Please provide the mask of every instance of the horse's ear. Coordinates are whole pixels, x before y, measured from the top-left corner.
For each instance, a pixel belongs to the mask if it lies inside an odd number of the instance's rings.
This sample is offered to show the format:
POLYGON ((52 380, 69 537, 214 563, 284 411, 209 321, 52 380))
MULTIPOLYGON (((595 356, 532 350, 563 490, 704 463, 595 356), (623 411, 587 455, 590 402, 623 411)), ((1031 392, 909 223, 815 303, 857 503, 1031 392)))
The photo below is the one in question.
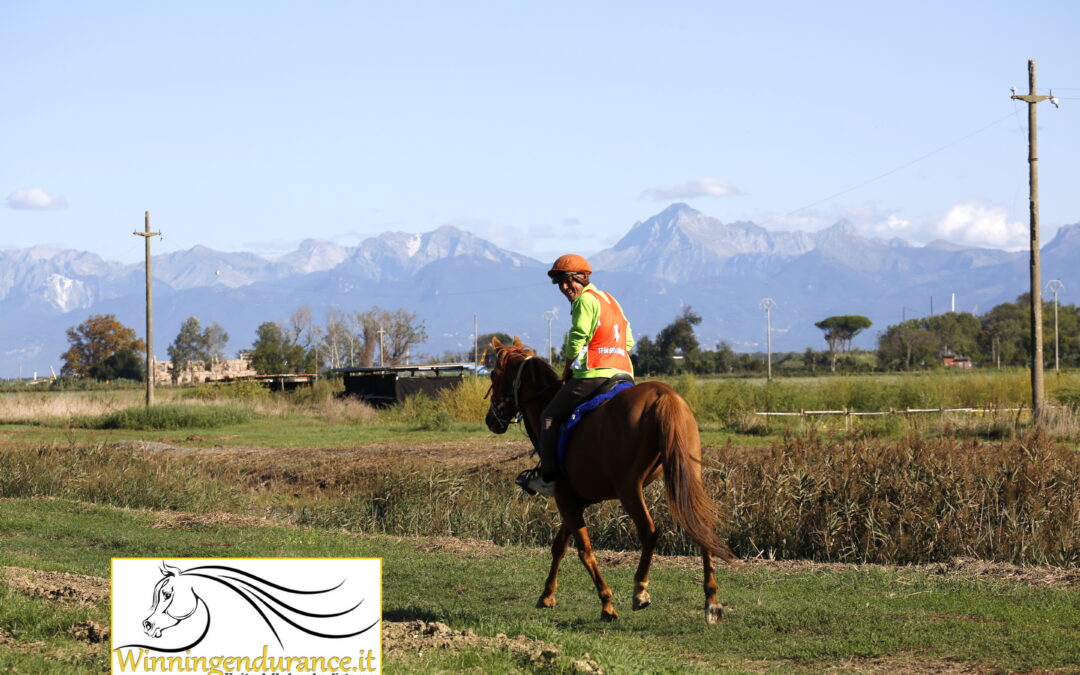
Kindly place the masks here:
POLYGON ((177 567, 174 567, 167 565, 162 561, 160 568, 162 575, 166 577, 173 576, 178 576, 181 574, 181 570, 177 567))
POLYGON ((513 346, 516 348, 524 348, 524 344, 522 342, 519 337, 515 336, 514 339, 513 346))
POLYGON ((494 348, 499 349, 503 347, 503 345, 499 339, 495 336, 494 337, 493 335, 491 344, 494 348))

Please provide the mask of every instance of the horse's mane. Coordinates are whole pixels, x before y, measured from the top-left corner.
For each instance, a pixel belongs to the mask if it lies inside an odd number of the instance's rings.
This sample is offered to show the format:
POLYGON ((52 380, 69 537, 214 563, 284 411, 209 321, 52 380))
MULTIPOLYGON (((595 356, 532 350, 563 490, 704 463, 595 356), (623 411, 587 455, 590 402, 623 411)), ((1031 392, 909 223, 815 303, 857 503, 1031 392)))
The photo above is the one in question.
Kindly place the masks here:
POLYGON ((523 378, 528 375, 542 388, 550 387, 560 379, 552 367, 546 360, 539 358, 534 350, 521 346, 509 346, 498 349, 498 357, 501 368, 505 368, 506 363, 512 355, 519 354, 524 357, 521 365, 523 378))

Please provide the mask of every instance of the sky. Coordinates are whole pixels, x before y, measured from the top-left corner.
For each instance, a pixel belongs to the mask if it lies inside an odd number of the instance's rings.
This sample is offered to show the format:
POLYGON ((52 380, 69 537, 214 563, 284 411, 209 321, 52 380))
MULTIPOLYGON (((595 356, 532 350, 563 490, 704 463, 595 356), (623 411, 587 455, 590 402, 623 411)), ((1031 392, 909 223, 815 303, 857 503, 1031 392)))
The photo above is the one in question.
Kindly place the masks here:
POLYGON ((386 231, 425 232, 450 224, 542 261, 570 251, 589 255, 614 244, 635 224, 680 201, 725 222, 751 221, 772 230, 816 231, 845 218, 865 235, 923 243, 940 238, 958 243, 1018 250, 1028 246, 1027 104, 1009 98, 1028 91, 1028 59, 1037 59, 1039 94, 1053 93, 1061 105, 1038 104, 1041 233, 1045 244, 1060 226, 1080 222, 1080 39, 1080 2, 1063 1, 757 2, 302 2, 42 2, 0 0, 0 59, 5 65, 0 119, 0 249, 45 244, 93 252, 124 263, 142 261, 144 212, 150 210, 155 255, 202 246, 274 257, 288 253, 307 237, 351 245, 386 231))

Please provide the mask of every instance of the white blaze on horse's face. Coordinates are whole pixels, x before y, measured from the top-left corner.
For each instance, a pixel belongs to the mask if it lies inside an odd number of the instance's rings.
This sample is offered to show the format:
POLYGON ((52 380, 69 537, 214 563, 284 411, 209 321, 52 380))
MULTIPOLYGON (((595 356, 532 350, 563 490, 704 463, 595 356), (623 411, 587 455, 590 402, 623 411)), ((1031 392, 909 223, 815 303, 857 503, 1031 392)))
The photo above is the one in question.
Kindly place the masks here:
POLYGON ((163 577, 155 586, 151 613, 142 623, 143 630, 149 637, 160 638, 163 631, 176 625, 193 614, 197 606, 198 599, 193 592, 190 581, 181 577, 182 572, 179 568, 167 566, 163 563, 160 569, 163 577))

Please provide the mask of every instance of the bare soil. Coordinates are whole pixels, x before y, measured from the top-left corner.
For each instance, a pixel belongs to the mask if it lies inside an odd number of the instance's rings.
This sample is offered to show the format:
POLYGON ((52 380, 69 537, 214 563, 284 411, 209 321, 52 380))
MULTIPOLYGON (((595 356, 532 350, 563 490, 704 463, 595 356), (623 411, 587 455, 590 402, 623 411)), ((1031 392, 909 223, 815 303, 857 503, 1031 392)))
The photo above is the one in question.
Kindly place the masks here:
POLYGON ((6 585, 30 597, 77 603, 95 603, 108 602, 110 595, 110 587, 109 580, 98 577, 64 572, 52 572, 16 567, 0 567, 0 580, 6 585))
MULTIPOLYGON (((488 650, 505 650, 516 653, 532 666, 553 667, 561 653, 561 648, 556 644, 528 638, 522 635, 511 637, 501 633, 493 637, 479 636, 471 630, 457 631, 440 622, 429 622, 414 619, 398 621, 383 620, 383 646, 384 658, 393 659, 395 655, 403 653, 422 655, 424 651, 477 649, 488 650)), ((573 672, 585 674, 600 674, 605 671, 586 654, 584 659, 574 660, 571 665, 573 672)))
POLYGON ((485 444, 475 444, 468 441, 454 441, 418 444, 380 444, 348 449, 297 449, 257 448, 237 446, 191 447, 160 442, 125 441, 116 445, 192 459, 217 471, 231 473, 255 490, 290 494, 296 496, 321 492, 347 493, 370 477, 388 472, 441 470, 464 475, 493 470, 514 474, 532 465, 531 445, 522 439, 509 439, 485 444))

